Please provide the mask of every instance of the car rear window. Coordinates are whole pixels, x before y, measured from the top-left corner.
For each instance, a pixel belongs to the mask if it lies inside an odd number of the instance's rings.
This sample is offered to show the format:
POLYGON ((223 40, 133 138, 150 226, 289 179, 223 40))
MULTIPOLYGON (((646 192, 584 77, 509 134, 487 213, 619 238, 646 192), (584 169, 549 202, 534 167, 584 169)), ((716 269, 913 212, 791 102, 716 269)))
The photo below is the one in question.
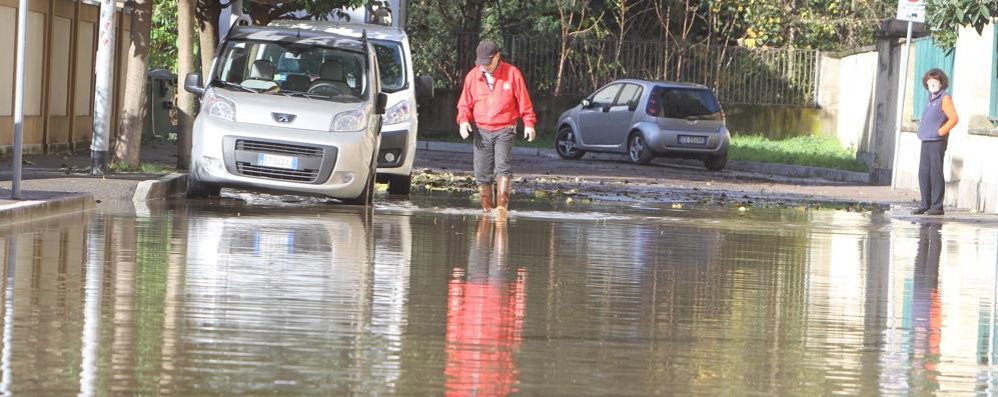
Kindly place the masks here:
POLYGON ((712 91, 706 89, 692 88, 682 88, 657 86, 653 89, 649 99, 646 111, 650 116, 669 118, 696 118, 706 120, 721 119, 721 107, 712 91))

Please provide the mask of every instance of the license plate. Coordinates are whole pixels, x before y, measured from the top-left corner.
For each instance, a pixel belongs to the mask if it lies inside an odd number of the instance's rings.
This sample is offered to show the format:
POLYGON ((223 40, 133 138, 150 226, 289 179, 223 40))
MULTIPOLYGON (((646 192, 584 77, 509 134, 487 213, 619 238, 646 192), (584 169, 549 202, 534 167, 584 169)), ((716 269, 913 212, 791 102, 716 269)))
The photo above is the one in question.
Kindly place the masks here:
POLYGON ((254 254, 257 256, 270 256, 282 254, 292 254, 294 249, 295 235, 294 229, 287 231, 257 231, 254 236, 254 254))
POLYGON ((298 160, 296 157, 259 153, 258 158, 257 165, 261 166, 278 168, 293 169, 297 169, 298 164, 298 160))
POLYGON ((707 137, 701 136, 678 135, 678 140, 679 144, 703 145, 707 144, 707 137))

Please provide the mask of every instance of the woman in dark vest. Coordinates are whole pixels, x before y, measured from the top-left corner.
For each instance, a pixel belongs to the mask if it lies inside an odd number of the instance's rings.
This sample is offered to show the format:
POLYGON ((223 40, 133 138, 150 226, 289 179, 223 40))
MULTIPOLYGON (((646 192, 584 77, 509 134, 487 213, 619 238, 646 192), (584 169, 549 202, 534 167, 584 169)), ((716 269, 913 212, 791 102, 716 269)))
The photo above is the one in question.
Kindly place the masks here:
POLYGON ((913 210, 913 214, 943 215, 945 184, 943 169, 943 162, 950 131, 957 124, 958 119, 951 96, 944 91, 949 87, 948 77, 942 70, 935 68, 926 72, 922 79, 923 85, 929 92, 929 99, 923 112, 917 135, 921 142, 921 150, 918 177, 921 196, 920 208, 913 210))

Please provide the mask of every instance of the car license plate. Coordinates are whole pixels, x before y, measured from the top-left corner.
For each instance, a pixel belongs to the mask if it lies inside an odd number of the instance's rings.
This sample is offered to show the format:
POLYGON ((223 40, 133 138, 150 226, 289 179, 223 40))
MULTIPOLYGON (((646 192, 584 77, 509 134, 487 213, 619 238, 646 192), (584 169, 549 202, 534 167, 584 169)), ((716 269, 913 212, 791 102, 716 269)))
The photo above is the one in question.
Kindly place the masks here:
POLYGON ((699 136, 679 135, 678 137, 678 141, 680 144, 701 145, 705 145, 707 142, 707 137, 703 136, 699 136))
POLYGON ((284 231, 271 231, 256 231, 254 235, 254 254, 257 256, 271 256, 281 254, 290 254, 294 253, 295 234, 294 230, 284 231))
POLYGON ((261 166, 278 168, 293 169, 297 169, 298 163, 298 159, 295 157, 260 153, 258 156, 258 160, 257 165, 261 166))

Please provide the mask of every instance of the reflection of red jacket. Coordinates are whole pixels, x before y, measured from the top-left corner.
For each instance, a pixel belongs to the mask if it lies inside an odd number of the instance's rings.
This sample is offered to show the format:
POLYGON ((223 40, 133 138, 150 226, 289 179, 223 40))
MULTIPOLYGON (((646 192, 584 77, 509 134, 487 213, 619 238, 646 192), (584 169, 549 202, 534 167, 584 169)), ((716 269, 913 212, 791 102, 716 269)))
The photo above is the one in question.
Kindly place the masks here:
POLYGON ((472 122, 480 128, 494 130, 516 125, 516 120, 522 117, 525 127, 534 127, 536 123, 536 116, 522 75, 518 68, 507 63, 501 61, 493 74, 495 78, 494 89, 489 89, 484 73, 479 66, 474 67, 465 77, 462 93, 459 99, 457 107, 458 112, 457 123, 472 122))
POLYGON ((461 280, 457 274, 448 284, 448 299, 446 341, 447 361, 445 372, 447 376, 447 396, 504 396, 515 392, 519 371, 515 359, 520 344, 525 306, 525 272, 522 268, 514 284, 497 283, 486 280, 477 282, 461 280))

